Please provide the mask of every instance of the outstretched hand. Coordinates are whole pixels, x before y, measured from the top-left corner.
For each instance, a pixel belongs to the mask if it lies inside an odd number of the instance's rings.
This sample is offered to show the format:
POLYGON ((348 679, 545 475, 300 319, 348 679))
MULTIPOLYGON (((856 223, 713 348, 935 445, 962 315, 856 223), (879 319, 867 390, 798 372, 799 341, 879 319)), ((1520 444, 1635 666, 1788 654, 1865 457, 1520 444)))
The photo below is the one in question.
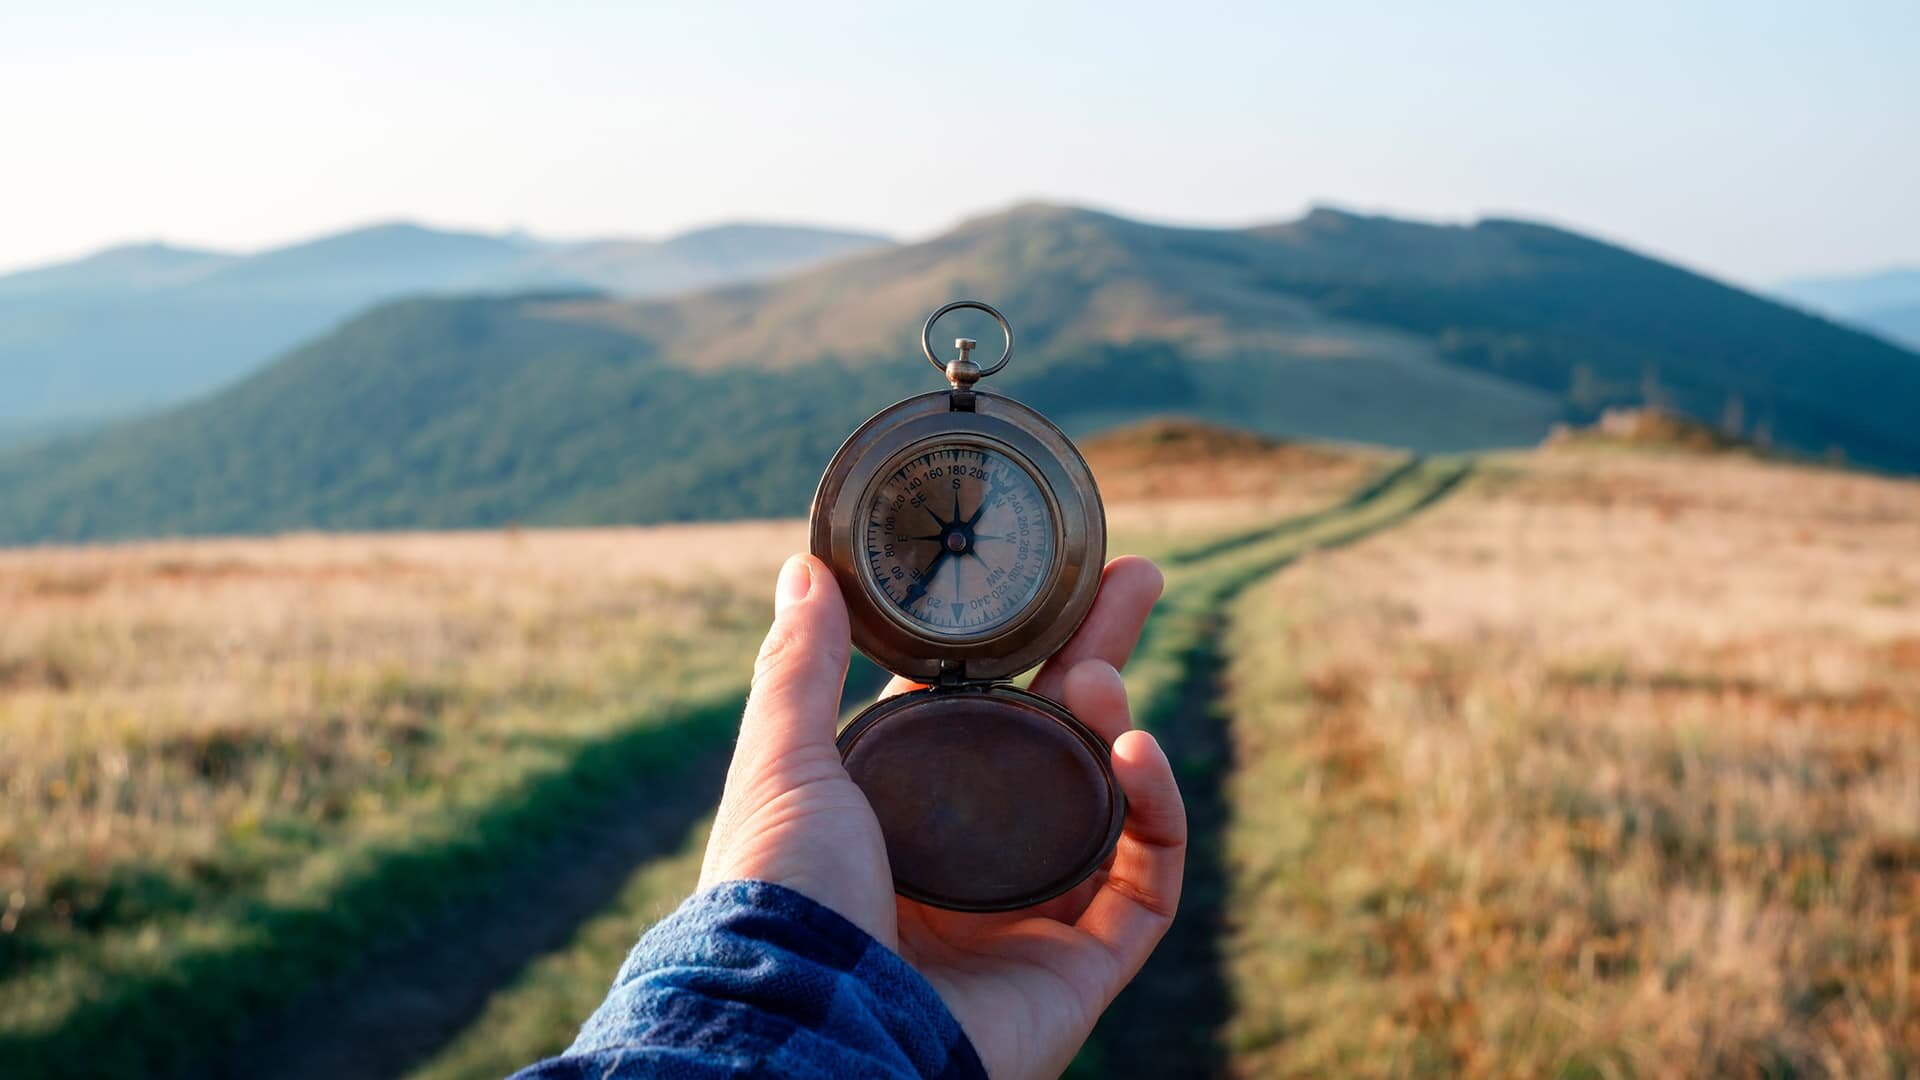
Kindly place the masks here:
MULTIPOLYGON (((833 739, 851 646, 847 609, 829 569, 812 556, 794 556, 783 566, 776 589, 774 622, 756 663, 753 686, 702 871, 702 887, 735 878, 783 884, 834 910, 906 958, 936 988, 994 1077, 1056 1076, 1070 1061, 1105 1008, 1139 969, 1169 926, 1180 894, 1186 839, 1185 813, 1168 761, 1150 734, 1134 730, 1120 673, 1163 586, 1160 572, 1148 560, 1125 556, 1107 565, 1096 602, 1081 628, 1039 672, 1030 689, 1064 705, 1111 746, 1113 771, 1129 802, 1124 830, 1110 863, 1068 894, 1036 907, 994 915, 964 914, 935 908, 895 896, 880 827, 864 795, 841 764, 833 739)), ((896 677, 886 695, 918 685, 896 677)))

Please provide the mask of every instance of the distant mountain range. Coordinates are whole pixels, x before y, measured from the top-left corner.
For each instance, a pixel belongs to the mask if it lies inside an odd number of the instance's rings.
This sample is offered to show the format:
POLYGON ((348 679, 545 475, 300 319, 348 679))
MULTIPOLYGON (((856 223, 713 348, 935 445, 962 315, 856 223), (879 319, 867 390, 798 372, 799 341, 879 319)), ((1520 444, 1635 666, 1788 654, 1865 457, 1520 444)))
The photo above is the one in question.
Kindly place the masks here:
POLYGON ((737 224, 693 231, 661 241, 609 240, 557 244, 520 235, 487 235, 441 231, 410 224, 369 227, 248 255, 149 244, 115 248, 75 261, 0 276, 0 439, 18 437, 184 400, 233 379, 379 301, 419 293, 519 292, 534 289, 596 289, 623 296, 660 295, 770 276, 891 243, 876 234, 772 225, 737 224))
POLYGON ((1869 273, 1793 279, 1779 284, 1773 292, 1791 302, 1872 331, 1909 348, 1920 349, 1920 267, 1897 267, 1869 273))
MULTIPOLYGON (((1234 231, 1169 228, 1069 207, 1032 204, 970 222, 924 243, 881 248, 773 280, 648 301, 579 294, 411 299, 378 306, 217 395, 157 416, 0 457, 0 542, 291 529, 486 526, 508 523, 636 522, 802 513, 827 456, 861 418, 903 395, 943 385, 914 344, 924 313, 955 296, 1000 304, 1020 331, 1020 352, 988 388, 1021 397, 1081 434, 1152 414, 1179 413, 1267 432, 1445 450, 1535 443, 1559 420, 1588 420, 1610 405, 1653 403, 1789 447, 1891 469, 1920 470, 1920 357, 1884 341, 1573 232, 1505 219, 1451 227, 1317 209, 1296 222, 1234 231)), ((956 322, 940 338, 964 332, 994 349, 990 329, 956 322)))

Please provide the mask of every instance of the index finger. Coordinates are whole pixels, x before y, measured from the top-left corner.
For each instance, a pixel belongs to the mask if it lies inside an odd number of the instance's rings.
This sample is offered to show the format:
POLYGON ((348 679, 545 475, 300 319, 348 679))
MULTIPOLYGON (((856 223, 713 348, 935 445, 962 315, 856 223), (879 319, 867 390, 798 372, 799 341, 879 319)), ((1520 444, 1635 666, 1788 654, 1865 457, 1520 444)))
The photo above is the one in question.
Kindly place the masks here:
POLYGON ((1135 647, 1154 605, 1164 589, 1164 577, 1156 565, 1145 557, 1130 555, 1114 559, 1105 567, 1097 597, 1085 620, 1063 647, 1043 665, 1030 687, 1033 692, 1057 701, 1063 698, 1067 672, 1085 660, 1102 660, 1117 670, 1123 670, 1135 647))

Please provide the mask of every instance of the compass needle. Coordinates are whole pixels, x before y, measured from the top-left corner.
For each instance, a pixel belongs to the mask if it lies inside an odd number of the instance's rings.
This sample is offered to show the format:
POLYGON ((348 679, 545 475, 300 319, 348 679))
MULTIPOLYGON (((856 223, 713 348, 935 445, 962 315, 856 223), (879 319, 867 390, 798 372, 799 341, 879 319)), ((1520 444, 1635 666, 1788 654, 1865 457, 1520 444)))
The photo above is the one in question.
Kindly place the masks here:
POLYGON ((996 484, 987 489, 971 518, 967 520, 966 527, 970 530, 977 525, 983 515, 996 497, 1000 489, 1000 485, 996 484))

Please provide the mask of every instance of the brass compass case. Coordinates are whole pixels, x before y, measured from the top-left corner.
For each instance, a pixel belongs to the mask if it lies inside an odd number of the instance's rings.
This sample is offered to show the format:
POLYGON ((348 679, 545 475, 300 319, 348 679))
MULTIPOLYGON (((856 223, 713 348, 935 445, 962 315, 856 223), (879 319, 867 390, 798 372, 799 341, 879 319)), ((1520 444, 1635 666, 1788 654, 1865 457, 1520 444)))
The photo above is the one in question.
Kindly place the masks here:
POLYGON ((811 550, 831 568, 849 608, 854 645, 882 668, 930 685, 875 704, 853 720, 838 738, 842 759, 881 819, 898 892, 913 899, 956 910, 995 911, 1029 906, 1065 892, 1100 867, 1117 841, 1125 811, 1105 743, 1056 702, 1000 682, 1038 665, 1064 645, 1092 607, 1105 557, 1105 516, 1091 472, 1069 439, 1040 414, 1010 399, 973 389, 975 381, 1002 368, 1012 352, 1012 330, 997 310, 963 300, 937 310, 922 331, 922 348, 952 387, 900 401, 863 423, 833 456, 815 495, 810 516, 811 550), (932 355, 931 330, 940 317, 962 307, 992 314, 1006 335, 1006 351, 984 371, 969 358, 972 341, 958 341, 961 357, 944 365, 932 355))

